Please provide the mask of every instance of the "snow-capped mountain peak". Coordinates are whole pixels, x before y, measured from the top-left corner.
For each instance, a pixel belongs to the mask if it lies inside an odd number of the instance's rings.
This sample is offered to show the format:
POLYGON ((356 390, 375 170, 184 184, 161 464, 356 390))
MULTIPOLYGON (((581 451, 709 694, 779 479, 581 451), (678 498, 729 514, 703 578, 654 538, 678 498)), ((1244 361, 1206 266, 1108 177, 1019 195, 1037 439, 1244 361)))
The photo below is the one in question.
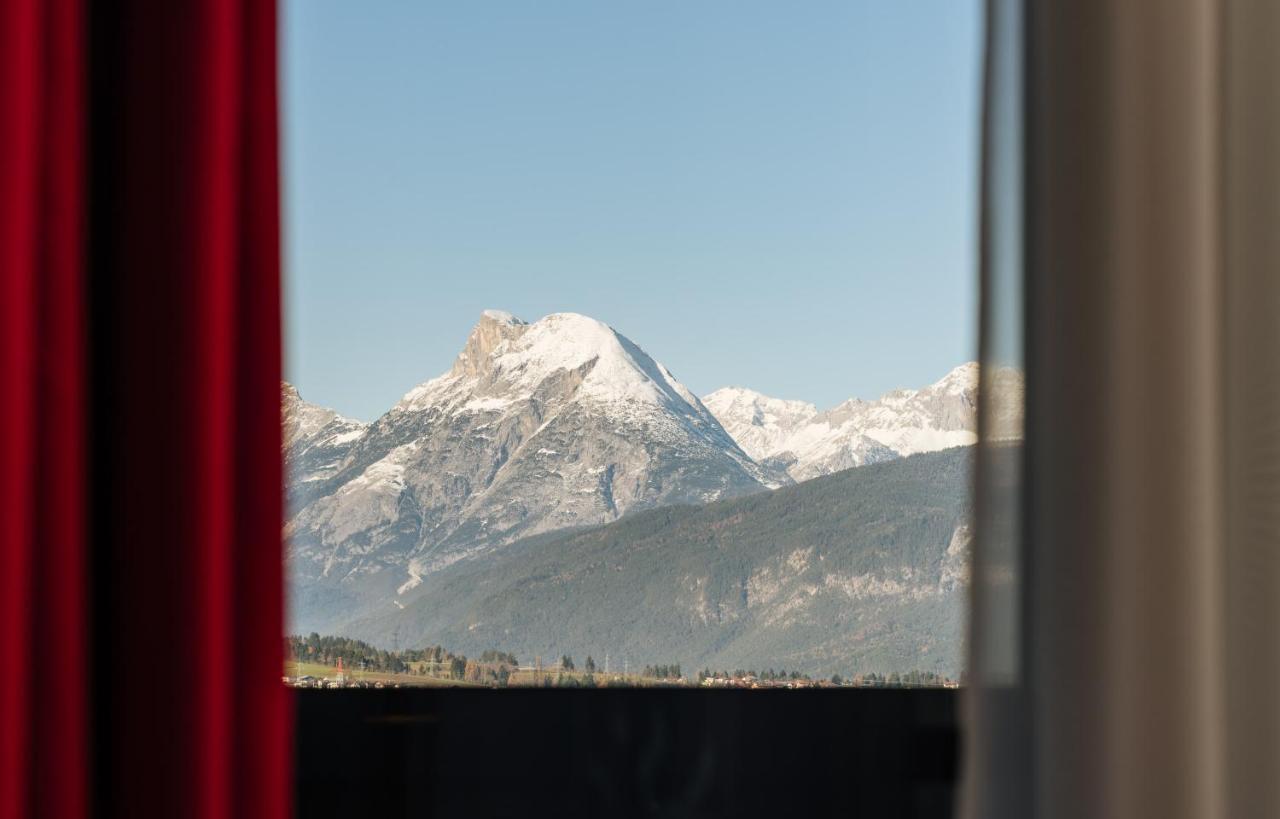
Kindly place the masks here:
POLYGON ((528 400, 551 377, 561 374, 575 382, 576 397, 614 404, 642 403, 710 417, 696 397, 663 366, 606 323, 575 313, 555 313, 529 324, 505 311, 485 310, 449 373, 416 387, 405 395, 398 408, 411 411, 438 405, 449 396, 464 392, 473 398, 513 401, 528 400))
POLYGON ((342 416, 334 410, 306 402, 294 386, 286 382, 281 382, 284 453, 290 477, 291 488, 299 488, 328 478, 337 471, 350 448, 365 434, 368 424, 342 416))
POLYGON ((748 455, 760 462, 781 451, 780 446, 818 414, 817 408, 809 402, 773 398, 750 389, 739 387, 726 387, 707 395, 703 400, 704 405, 712 412, 748 455))
POLYGON ((529 324, 503 311, 484 311, 449 371, 410 390, 396 406, 368 427, 316 494, 292 516, 289 524, 295 567, 315 582, 360 578, 390 567, 395 597, 411 592, 417 578, 445 565, 542 531, 611 521, 631 510, 672 503, 702 503, 777 486, 775 477, 750 459, 702 403, 661 364, 607 324, 576 313, 555 313, 529 324))
POLYGON ((295 441, 305 438, 312 438, 331 425, 345 432, 364 429, 365 423, 339 415, 335 410, 310 403, 302 399, 298 389, 288 382, 281 382, 282 409, 287 426, 285 430, 286 440, 295 441))
POLYGON ((911 454, 970 444, 976 442, 978 363, 972 361, 954 368, 935 383, 920 389, 896 389, 873 401, 852 398, 822 413, 805 402, 776 399, 742 388, 725 388, 708 395, 703 401, 739 444, 756 460, 782 465, 794 480, 804 480, 838 470, 911 454))
POLYGON ((931 385, 928 389, 949 394, 968 394, 977 388, 979 380, 980 368, 978 362, 974 361, 959 365, 946 374, 943 378, 931 385))
POLYGON ((796 400, 777 399, 747 388, 731 386, 719 389, 702 399, 709 409, 714 405, 718 407, 749 410, 761 425, 777 424, 792 416, 815 416, 818 411, 812 403, 796 400))
POLYGON ((514 325, 522 325, 527 323, 507 311, 496 309, 486 309, 482 311, 482 318, 505 324, 514 325))

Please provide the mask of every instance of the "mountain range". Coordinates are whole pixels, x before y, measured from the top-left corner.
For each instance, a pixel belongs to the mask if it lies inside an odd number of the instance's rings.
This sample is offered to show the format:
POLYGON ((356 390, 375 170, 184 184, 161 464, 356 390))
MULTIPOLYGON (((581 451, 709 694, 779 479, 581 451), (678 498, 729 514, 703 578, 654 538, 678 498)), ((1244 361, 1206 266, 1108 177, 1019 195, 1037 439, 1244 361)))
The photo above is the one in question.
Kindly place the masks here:
POLYGON ((968 363, 955 368, 936 383, 921 389, 898 389, 872 401, 853 398, 822 412, 809 402, 772 398, 749 389, 734 387, 718 389, 702 400, 743 450, 764 466, 785 471, 794 480, 801 481, 838 471, 909 455, 976 443, 977 363, 968 363))
POLYGON ((433 577, 479 570, 517 542, 605 525, 649 508, 703 506, 772 490, 838 471, 974 442, 977 366, 964 364, 924 389, 895 391, 872 402, 852 399, 824 412, 804 402, 776 400, 743 388, 720 389, 701 400, 633 342, 604 323, 577 314, 559 312, 529 324, 503 311, 484 311, 449 371, 412 389, 379 419, 367 424, 308 403, 287 383, 282 389, 289 509, 287 526, 291 629, 341 633, 418 606, 433 577))

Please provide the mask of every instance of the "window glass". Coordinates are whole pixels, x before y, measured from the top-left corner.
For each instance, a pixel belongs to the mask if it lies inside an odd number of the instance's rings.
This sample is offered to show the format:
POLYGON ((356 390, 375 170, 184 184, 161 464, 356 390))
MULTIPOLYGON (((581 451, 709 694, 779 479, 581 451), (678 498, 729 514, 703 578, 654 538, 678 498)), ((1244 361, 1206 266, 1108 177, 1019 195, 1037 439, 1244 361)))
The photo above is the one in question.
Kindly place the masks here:
MULTIPOLYGON (((957 684, 964 672, 973 518, 971 491, 979 407, 977 247, 981 9, 976 0, 922 2, 398 3, 285 2, 284 96, 289 380, 282 388, 288 506, 289 680, 300 685, 659 685, 776 687, 957 684)), ((1021 383, 1013 357, 985 382, 1021 383)), ((1003 413, 1000 436, 1019 437, 1018 408, 1003 413)))

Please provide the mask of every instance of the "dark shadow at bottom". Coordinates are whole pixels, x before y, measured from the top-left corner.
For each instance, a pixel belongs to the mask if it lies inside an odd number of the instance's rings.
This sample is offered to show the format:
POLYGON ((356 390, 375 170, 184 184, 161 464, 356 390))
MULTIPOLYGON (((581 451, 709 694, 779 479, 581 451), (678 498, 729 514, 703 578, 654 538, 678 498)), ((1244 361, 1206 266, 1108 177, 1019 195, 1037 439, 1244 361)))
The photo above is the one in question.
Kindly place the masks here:
POLYGON ((297 695, 297 805, 299 817, 524 817, 528 816, 685 817, 834 815, 880 817, 952 817, 952 802, 958 766, 957 690, 714 691, 670 689, 603 690, 507 689, 298 690, 297 695))

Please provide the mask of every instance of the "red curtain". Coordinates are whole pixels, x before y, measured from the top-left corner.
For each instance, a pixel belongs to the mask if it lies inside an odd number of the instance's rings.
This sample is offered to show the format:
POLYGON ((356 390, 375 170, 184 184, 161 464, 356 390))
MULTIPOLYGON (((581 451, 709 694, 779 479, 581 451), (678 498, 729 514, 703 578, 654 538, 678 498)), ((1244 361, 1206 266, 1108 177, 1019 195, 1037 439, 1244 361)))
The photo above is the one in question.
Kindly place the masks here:
POLYGON ((82 816, 87 800, 87 703, 82 675, 86 641, 85 385, 82 230, 85 201, 81 158, 84 117, 82 74, 84 46, 76 3, 27 1, 0 3, 0 287, 0 518, 0 645, 4 653, 0 684, 0 817, 43 811, 55 816, 82 816))
POLYGON ((214 0, 89 2, 85 0, 4 0, 0 5, 0 548, 0 817, 101 815, 211 817, 283 817, 289 812, 289 699, 282 683, 282 478, 279 417, 280 341, 275 10, 273 2, 214 0))

